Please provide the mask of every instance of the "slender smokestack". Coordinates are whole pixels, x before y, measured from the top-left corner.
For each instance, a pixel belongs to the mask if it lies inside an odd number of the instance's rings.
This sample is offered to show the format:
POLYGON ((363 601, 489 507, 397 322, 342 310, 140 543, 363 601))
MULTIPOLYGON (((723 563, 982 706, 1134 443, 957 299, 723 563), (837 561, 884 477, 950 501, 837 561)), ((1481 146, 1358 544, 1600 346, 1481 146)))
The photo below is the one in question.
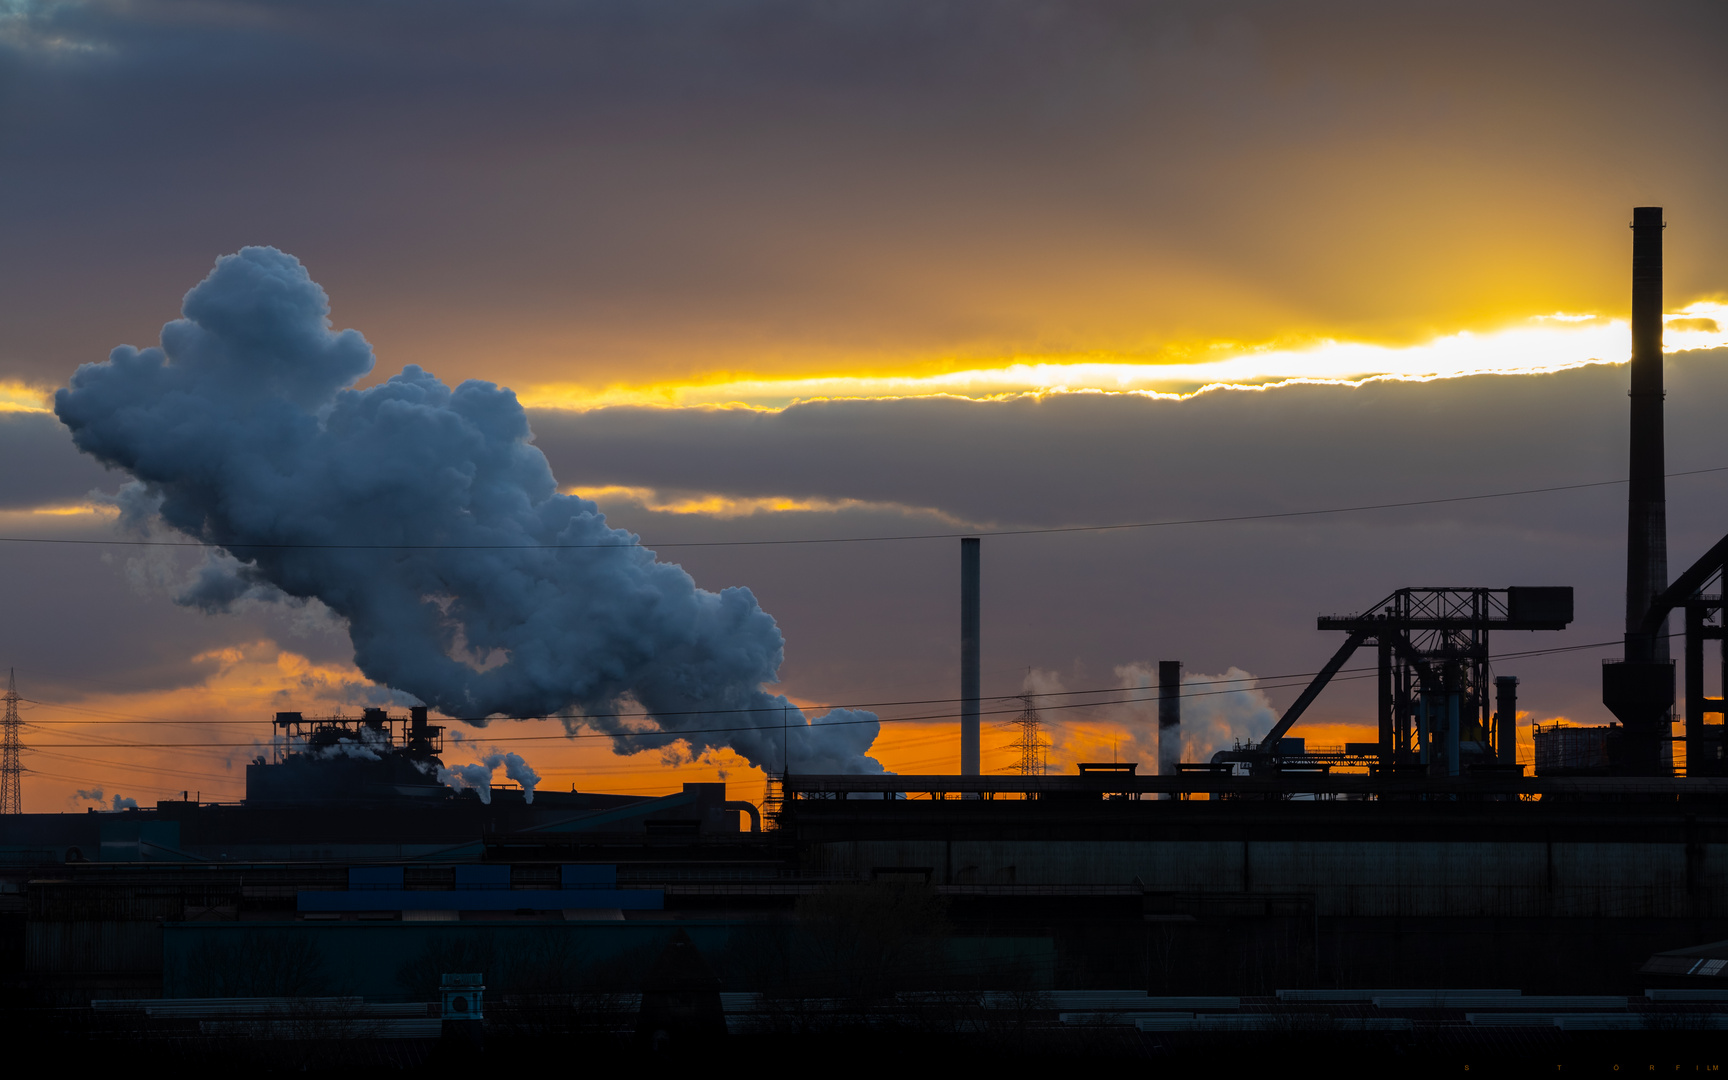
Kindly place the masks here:
POLYGON ((980 552, 981 542, 979 538, 962 538, 961 546, 961 775, 981 775, 980 726, 980 552))
MULTIPOLYGON (((1159 662, 1159 743, 1159 756, 1158 773, 1162 776, 1173 776, 1179 773, 1178 765, 1181 759, 1181 675, 1182 665, 1180 661, 1165 660, 1159 662)), ((1172 793, 1169 798, 1177 797, 1172 793)))
POLYGON ((1519 680, 1512 676, 1497 676, 1494 681, 1496 694, 1496 704, 1497 758, 1500 765, 1516 765, 1516 703, 1519 680))
POLYGON ((1662 248, 1663 213, 1660 207, 1634 208, 1633 234, 1632 342, 1630 384, 1630 442, 1625 659, 1632 661, 1668 661, 1669 651, 1666 633, 1659 632, 1653 641, 1638 632, 1654 597, 1667 587, 1663 397, 1662 316, 1663 281, 1662 248))

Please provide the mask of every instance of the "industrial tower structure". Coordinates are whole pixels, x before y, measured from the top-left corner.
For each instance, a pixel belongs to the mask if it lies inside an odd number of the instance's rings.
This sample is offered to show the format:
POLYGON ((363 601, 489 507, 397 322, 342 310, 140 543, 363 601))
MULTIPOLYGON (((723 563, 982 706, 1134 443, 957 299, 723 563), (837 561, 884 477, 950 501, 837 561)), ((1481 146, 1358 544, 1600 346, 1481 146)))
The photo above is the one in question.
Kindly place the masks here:
POLYGON ((1632 346, 1630 368, 1630 417, 1625 659, 1603 665, 1603 701, 1624 725, 1613 768, 1621 774, 1647 776, 1672 773, 1662 751, 1671 737, 1671 714, 1674 701, 1674 672, 1667 635, 1668 591, 1664 469, 1662 314, 1663 282, 1663 215, 1661 207, 1635 207, 1633 213, 1632 346))
POLYGON ((1017 752, 1018 759, 1012 770, 1023 775, 1044 775, 1047 770, 1047 753, 1050 743, 1042 735, 1040 716, 1035 705, 1035 695, 1027 693, 1016 697, 1023 705, 1021 712, 1007 725, 1020 729, 1016 739, 1007 748, 1017 752))
POLYGON ((1213 763, 1246 763, 1255 775, 1367 763, 1376 772, 1412 771, 1445 777, 1507 769, 1516 773, 1516 679, 1490 676, 1489 632, 1493 630, 1562 630, 1573 620, 1574 597, 1571 587, 1402 588, 1360 614, 1318 618, 1318 629, 1348 632, 1348 639, 1257 746, 1214 754, 1213 763), (1343 754, 1316 754, 1294 745, 1283 747, 1284 737, 1356 650, 1372 642, 1378 648, 1378 743, 1348 744, 1343 754))
POLYGON ((960 775, 981 775, 980 676, 980 538, 969 537, 961 539, 961 646, 960 775))
POLYGON ((9 669, 4 716, 0 720, 0 814, 21 814, 21 746, 20 733, 21 723, 18 712, 19 695, 16 690, 15 669, 9 669))

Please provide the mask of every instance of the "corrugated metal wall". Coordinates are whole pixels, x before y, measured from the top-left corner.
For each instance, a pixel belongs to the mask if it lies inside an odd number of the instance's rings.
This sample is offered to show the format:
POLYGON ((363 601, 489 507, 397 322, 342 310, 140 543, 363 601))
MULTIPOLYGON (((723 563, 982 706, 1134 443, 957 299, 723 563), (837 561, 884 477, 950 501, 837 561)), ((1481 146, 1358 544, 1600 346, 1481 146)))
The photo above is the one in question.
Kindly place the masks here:
POLYGON ((28 973, 83 974, 155 974, 161 971, 163 951, 162 923, 153 921, 32 921, 25 926, 25 966, 28 973))

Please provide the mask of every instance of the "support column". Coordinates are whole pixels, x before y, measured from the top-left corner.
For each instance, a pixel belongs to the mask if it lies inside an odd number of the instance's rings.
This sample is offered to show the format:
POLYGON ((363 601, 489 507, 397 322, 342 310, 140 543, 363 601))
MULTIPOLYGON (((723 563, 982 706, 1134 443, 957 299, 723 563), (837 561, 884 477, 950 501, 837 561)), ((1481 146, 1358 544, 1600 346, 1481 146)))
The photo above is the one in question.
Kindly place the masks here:
POLYGON ((1460 755, 1461 695, 1456 689, 1447 693, 1446 774, 1455 777, 1460 775, 1460 755))
POLYGON ((1393 651, 1391 643, 1382 638, 1378 647, 1378 720, 1379 766, 1382 771, 1391 770, 1395 761, 1395 708, 1392 665, 1393 651))
POLYGON ((1687 776, 1704 775, 1704 746, 1703 731, 1705 710, 1703 664, 1703 629, 1705 610, 1702 601, 1692 599, 1684 607, 1685 632, 1684 645, 1685 682, 1684 705, 1684 718, 1687 756, 1687 776))

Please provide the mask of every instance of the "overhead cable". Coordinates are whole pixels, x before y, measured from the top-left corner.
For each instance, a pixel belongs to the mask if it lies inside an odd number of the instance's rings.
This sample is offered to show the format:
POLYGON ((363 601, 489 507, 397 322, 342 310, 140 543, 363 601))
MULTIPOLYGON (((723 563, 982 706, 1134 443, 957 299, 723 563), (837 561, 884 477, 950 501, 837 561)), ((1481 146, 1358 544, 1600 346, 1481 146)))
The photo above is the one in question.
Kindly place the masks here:
MULTIPOLYGON (((237 553, 283 550, 412 551, 474 550, 491 551, 619 550, 689 548, 856 544, 863 543, 941 540, 971 537, 1007 537, 1116 531, 1299 518, 1434 505, 1450 504, 1621 485, 1629 481, 1618 479, 1455 496, 1299 510, 1141 522, 871 536, 646 542, 632 536, 632 542, 567 544, 493 544, 252 542, 202 539, 170 540, 0 536, 0 543, 95 546, 218 548, 237 553)), ((1673 478, 1728 471, 1728 466, 1671 472, 1664 475, 1673 478)))

